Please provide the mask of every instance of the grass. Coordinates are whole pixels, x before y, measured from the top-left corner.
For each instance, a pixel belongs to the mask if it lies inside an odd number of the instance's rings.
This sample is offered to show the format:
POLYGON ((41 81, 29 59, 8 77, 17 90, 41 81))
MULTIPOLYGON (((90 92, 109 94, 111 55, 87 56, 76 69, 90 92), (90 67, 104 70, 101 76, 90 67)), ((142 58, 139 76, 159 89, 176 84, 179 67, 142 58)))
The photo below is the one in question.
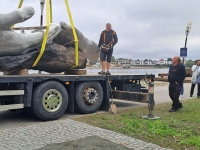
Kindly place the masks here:
POLYGON ((143 119, 139 116, 147 115, 148 111, 147 107, 134 108, 132 109, 118 111, 118 114, 105 113, 89 115, 84 117, 76 118, 75 120, 87 123, 88 124, 118 132, 131 136, 131 137, 140 139, 147 142, 151 142, 155 144, 159 145, 164 148, 169 148, 177 150, 200 150, 200 99, 193 99, 189 100, 182 101, 184 108, 174 113, 170 113, 167 111, 171 108, 171 103, 160 104, 156 105, 153 111, 154 116, 155 115, 162 118, 158 120, 153 120, 143 119))

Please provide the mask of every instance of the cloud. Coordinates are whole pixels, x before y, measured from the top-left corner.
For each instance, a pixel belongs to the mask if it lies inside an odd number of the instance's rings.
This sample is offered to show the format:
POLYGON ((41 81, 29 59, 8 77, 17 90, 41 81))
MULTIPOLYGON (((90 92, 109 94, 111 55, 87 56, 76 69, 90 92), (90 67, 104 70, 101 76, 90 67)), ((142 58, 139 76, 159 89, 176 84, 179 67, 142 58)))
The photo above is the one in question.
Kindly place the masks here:
MULTIPOLYGON (((122 57, 135 59, 140 58, 170 58, 175 55, 179 55, 181 47, 184 47, 185 41, 185 28, 189 20, 193 22, 191 31, 188 37, 187 45, 188 49, 188 58, 195 59, 200 57, 199 45, 200 41, 200 21, 199 17, 200 11, 199 7, 200 5, 200 0, 183 0, 185 1, 177 0, 135 0, 103 0, 99 1, 85 0, 68 0, 74 21, 75 26, 89 39, 98 43, 101 31, 105 29, 105 23, 110 22, 113 28, 117 33, 119 41, 115 47, 114 54, 116 58, 122 57)), ((64 0, 52 1, 53 5, 53 22, 58 23, 61 21, 69 22, 64 0)), ((18 26, 37 26, 40 22, 40 8, 39 1, 28 0, 24 0, 24 5, 30 5, 34 7, 36 11, 34 17, 22 24, 18 26)), ((18 5, 18 0, 1 0, 0 5, 1 14, 16 9, 18 5)))

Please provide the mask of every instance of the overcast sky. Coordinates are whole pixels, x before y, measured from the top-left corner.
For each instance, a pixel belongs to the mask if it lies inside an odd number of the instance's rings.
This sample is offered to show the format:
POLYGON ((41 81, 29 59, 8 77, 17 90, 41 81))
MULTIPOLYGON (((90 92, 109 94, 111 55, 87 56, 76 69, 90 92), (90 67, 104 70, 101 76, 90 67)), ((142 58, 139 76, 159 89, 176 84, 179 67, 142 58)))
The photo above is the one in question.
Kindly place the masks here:
MULTIPOLYGON (((188 49, 188 58, 195 59, 200 59, 200 0, 68 0, 75 25, 87 38, 97 43, 98 43, 100 34, 105 28, 105 24, 108 22, 112 24, 112 28, 116 31, 119 40, 114 49, 114 54, 115 58, 120 58, 145 59, 156 59, 173 57, 175 55, 180 55, 180 48, 185 46, 185 29, 188 22, 192 20, 192 27, 188 37, 187 47, 188 49)), ((61 20, 69 24, 69 21, 65 5, 64 0, 52 0, 53 4, 53 22, 58 24, 61 20)), ((17 26, 38 26, 40 23, 40 0, 24 0, 23 6, 33 6, 36 12, 34 16, 22 24, 15 25, 17 26)), ((0 0, 0 13, 5 13, 16 9, 20 0, 0 0)))

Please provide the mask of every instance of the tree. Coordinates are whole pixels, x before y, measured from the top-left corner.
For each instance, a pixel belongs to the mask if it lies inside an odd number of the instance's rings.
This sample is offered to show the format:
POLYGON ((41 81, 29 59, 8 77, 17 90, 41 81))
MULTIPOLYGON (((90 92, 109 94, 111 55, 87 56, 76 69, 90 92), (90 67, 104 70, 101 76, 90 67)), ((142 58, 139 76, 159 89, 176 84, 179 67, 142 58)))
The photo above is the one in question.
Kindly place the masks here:
POLYGON ((172 61, 172 58, 168 58, 167 61, 172 61))
POLYGON ((193 61, 190 59, 186 62, 185 66, 188 68, 190 68, 194 65, 194 61, 193 61))
POLYGON ((115 62, 115 57, 113 55, 111 58, 111 62, 115 62))

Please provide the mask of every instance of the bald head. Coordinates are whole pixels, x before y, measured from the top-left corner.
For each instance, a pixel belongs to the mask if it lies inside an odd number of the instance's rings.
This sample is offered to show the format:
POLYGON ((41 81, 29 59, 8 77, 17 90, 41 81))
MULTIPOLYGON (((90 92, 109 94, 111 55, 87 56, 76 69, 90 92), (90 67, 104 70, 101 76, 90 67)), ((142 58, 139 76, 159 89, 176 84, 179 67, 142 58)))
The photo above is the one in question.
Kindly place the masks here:
POLYGON ((176 65, 181 62, 181 60, 179 56, 174 56, 172 61, 173 65, 176 65))
POLYGON ((111 24, 109 23, 106 24, 106 29, 107 31, 111 30, 111 24))

